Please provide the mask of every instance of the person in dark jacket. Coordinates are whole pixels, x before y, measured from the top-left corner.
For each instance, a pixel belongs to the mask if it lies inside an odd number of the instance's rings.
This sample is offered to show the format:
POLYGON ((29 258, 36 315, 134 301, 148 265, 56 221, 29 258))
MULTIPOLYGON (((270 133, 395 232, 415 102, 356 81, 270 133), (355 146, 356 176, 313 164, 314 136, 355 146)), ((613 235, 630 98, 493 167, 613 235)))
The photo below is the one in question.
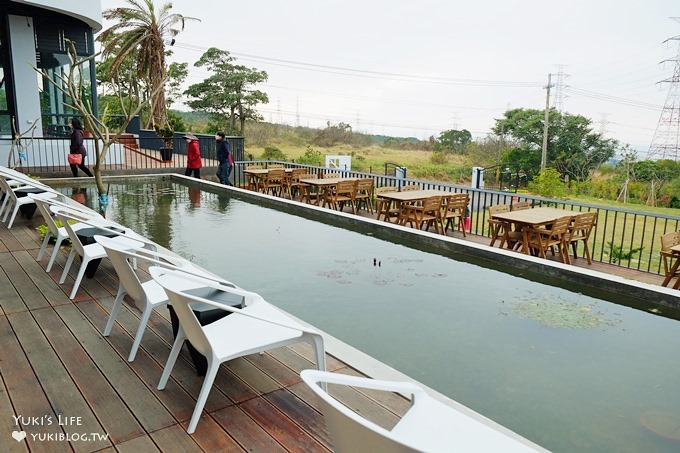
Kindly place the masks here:
POLYGON ((192 134, 187 133, 184 137, 187 141, 187 167, 185 171, 185 176, 189 176, 193 173, 193 177, 200 179, 200 170, 202 166, 202 162, 199 145, 199 141, 197 137, 192 134))
POLYGON ((72 118, 70 124, 71 129, 70 140, 70 154, 80 154, 81 156, 80 164, 69 164, 74 178, 78 176, 78 168, 80 168, 87 176, 92 177, 93 175, 89 169, 85 164, 85 160, 87 153, 84 143, 83 134, 83 129, 81 121, 77 118, 72 118))
POLYGON ((229 177, 233 167, 229 144, 225 136, 225 132, 220 131, 215 134, 216 144, 216 156, 219 163, 217 169, 216 174, 220 183, 230 185, 232 185, 229 179, 229 177))

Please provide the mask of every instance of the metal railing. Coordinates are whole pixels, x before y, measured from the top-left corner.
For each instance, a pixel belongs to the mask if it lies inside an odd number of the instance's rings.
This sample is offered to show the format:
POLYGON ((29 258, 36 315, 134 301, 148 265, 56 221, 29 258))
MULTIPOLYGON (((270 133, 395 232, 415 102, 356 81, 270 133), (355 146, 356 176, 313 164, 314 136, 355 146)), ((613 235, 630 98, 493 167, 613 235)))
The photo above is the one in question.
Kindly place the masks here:
MULTIPOLYGON (((186 167, 186 142, 178 132, 172 140, 172 153, 170 159, 166 159, 160 150, 164 143, 151 131, 142 131, 138 136, 124 135, 110 147, 101 170, 107 174, 145 172, 149 170, 156 172, 173 172, 186 167)), ((66 137, 38 137, 21 140, 20 149, 12 149, 12 141, 8 139, 0 139, 0 165, 7 165, 29 174, 40 176, 58 177, 70 175, 70 168, 67 162, 70 140, 66 137)), ((199 141, 204 167, 217 167, 215 139, 212 135, 197 135, 199 141)), ((244 148, 242 137, 227 137, 235 159, 243 159, 244 148)), ((94 164, 95 145, 92 138, 84 137, 84 143, 88 153, 85 164, 91 168, 94 164)))

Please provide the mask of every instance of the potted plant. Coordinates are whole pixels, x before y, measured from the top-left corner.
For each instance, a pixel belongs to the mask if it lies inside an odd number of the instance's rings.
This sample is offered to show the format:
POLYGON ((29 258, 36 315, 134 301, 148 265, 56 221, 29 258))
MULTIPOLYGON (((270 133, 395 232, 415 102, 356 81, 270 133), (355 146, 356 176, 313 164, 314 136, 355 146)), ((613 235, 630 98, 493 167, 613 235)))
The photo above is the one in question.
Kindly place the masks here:
POLYGON ((156 127, 156 132, 157 136, 161 139, 163 143, 163 147, 160 148, 161 158, 163 161, 167 162, 172 160, 174 129, 168 124, 164 125, 166 126, 160 127, 156 127))

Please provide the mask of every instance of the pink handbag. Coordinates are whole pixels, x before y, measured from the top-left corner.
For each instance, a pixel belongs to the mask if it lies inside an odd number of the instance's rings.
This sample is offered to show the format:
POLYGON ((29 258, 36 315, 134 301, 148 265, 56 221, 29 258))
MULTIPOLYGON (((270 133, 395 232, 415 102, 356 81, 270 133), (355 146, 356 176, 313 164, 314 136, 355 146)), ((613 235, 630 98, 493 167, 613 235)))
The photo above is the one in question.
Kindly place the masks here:
POLYGON ((71 153, 67 155, 68 161, 69 165, 78 165, 82 164, 82 154, 78 153, 71 153))

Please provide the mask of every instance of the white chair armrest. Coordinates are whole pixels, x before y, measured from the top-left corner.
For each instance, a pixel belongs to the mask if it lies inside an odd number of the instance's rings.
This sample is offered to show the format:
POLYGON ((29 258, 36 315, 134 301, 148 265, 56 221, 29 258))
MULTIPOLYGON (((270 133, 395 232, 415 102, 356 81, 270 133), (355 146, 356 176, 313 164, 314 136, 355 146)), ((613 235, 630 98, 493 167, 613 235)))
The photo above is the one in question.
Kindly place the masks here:
POLYGON ((244 304, 245 308, 240 308, 228 306, 190 294, 184 293, 184 297, 197 302, 213 306, 217 308, 261 321, 270 324, 315 335, 321 335, 316 330, 300 324, 287 324, 278 320, 274 320, 263 317, 253 313, 248 310, 248 305, 257 303, 262 304, 266 304, 274 310, 281 311, 264 300, 259 294, 242 289, 238 287, 233 287, 231 283, 226 283, 218 281, 208 276, 206 277, 185 270, 180 268, 171 269, 167 267, 154 266, 149 268, 152 278, 165 288, 166 280, 170 281, 174 279, 183 278, 203 287, 225 292, 231 294, 242 296, 244 299, 244 304))
POLYGON ((422 395, 426 393, 420 386, 409 382, 392 381, 378 380, 370 378, 309 369, 301 371, 301 376, 306 383, 318 385, 322 383, 346 385, 354 387, 399 393, 403 395, 411 395, 414 399, 418 395, 422 395))

